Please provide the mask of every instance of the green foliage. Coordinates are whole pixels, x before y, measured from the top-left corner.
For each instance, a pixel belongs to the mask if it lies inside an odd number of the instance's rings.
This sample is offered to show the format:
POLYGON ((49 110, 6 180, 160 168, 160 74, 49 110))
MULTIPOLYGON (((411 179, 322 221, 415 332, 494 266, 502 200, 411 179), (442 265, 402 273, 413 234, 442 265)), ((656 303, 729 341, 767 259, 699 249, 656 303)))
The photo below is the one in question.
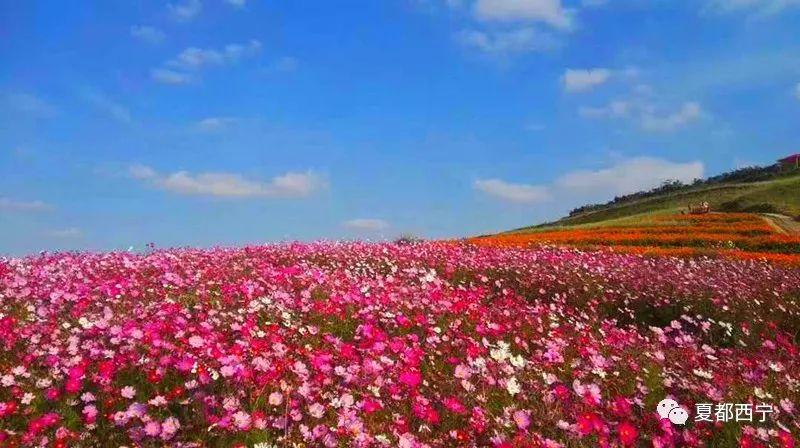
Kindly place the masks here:
POLYGON ((650 197, 611 204, 561 219, 557 221, 520 229, 517 231, 527 231, 565 226, 588 225, 586 224, 604 225, 609 222, 639 215, 673 212, 686 209, 687 205, 708 202, 714 211, 732 211, 731 207, 746 211, 786 214, 790 216, 800 216, 800 175, 784 176, 769 181, 744 183, 726 183, 709 186, 691 187, 685 190, 664 192, 650 197))

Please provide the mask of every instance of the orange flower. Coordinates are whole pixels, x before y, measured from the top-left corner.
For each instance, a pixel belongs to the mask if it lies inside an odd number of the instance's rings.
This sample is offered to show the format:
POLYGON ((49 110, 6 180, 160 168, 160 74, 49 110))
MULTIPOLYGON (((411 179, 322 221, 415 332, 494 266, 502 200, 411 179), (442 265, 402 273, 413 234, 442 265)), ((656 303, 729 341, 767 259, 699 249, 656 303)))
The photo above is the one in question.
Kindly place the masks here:
POLYGON ((614 247, 618 251, 655 255, 690 256, 706 255, 732 257, 742 259, 765 259, 776 262, 800 265, 800 237, 778 233, 760 216, 749 214, 733 213, 729 214, 688 215, 670 215, 657 217, 650 222, 635 226, 619 226, 572 229, 558 229, 496 235, 471 239, 472 244, 500 247, 521 247, 552 244, 583 247, 602 246, 614 247))

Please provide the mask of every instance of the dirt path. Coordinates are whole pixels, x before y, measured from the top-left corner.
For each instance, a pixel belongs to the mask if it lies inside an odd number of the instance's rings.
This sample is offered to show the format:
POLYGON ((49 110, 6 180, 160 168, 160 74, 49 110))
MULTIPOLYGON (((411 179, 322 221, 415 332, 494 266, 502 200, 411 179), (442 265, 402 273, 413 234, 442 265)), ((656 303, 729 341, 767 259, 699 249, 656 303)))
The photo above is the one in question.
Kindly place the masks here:
POLYGON ((800 222, 795 221, 794 219, 788 216, 777 214, 762 214, 766 221, 772 225, 777 231, 783 234, 800 235, 800 222))

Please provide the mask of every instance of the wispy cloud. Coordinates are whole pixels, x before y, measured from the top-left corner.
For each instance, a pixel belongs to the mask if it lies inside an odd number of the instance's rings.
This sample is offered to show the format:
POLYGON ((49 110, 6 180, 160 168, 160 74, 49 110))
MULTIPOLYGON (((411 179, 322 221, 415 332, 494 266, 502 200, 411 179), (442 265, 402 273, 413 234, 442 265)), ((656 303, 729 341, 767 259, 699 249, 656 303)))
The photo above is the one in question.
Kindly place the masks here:
POLYGON ((40 200, 26 201, 16 200, 6 197, 0 197, 0 211, 25 212, 38 212, 51 210, 52 206, 40 200))
POLYGON ((166 36, 164 32, 156 28, 151 26, 140 25, 136 25, 131 27, 130 32, 133 37, 144 42, 152 44, 157 44, 163 42, 166 36))
POLYGON ((216 132, 221 131, 234 124, 239 120, 234 117, 209 117, 198 121, 193 126, 194 129, 201 132, 216 132))
POLYGON ((700 104, 696 102, 685 102, 677 111, 663 115, 659 115, 652 113, 645 113, 642 118, 642 128, 648 131, 663 132, 673 131, 700 119, 703 114, 700 104))
POLYGON ((579 107, 579 114, 584 117, 589 118, 611 118, 628 116, 631 112, 632 104, 626 101, 617 100, 615 101, 611 101, 608 105, 599 107, 583 106, 579 107))
POLYGON ((188 47, 173 58, 167 61, 160 67, 152 69, 150 73, 152 79, 157 82, 176 85, 192 83, 197 78, 195 74, 209 67, 216 67, 234 64, 245 57, 250 57, 258 54, 262 46, 260 41, 254 39, 245 44, 230 44, 218 49, 208 48, 188 47))
POLYGON ((83 232, 79 228, 73 227, 68 227, 70 228, 59 229, 47 231, 45 234, 50 237, 60 239, 74 239, 83 237, 83 232))
POLYGON ((455 35, 457 41, 466 47, 473 48, 490 55, 499 55, 503 56, 533 52, 541 52, 553 50, 560 46, 560 40, 550 33, 542 31, 532 27, 522 27, 517 29, 497 31, 483 31, 475 29, 463 30, 455 35))
POLYGON ((591 119, 622 119, 632 122, 646 132, 674 132, 702 119, 706 115, 699 102, 693 101, 687 101, 679 105, 677 109, 671 111, 657 100, 651 97, 652 92, 648 91, 627 98, 614 100, 603 106, 580 106, 578 112, 581 117, 591 119))
POLYGON ((327 187, 325 180, 311 170, 303 173, 291 172, 272 178, 269 182, 248 179, 238 173, 212 172, 192 173, 185 171, 179 171, 167 174, 162 174, 145 165, 135 165, 130 167, 129 174, 134 178, 145 182, 157 188, 178 194, 235 198, 254 197, 289 198, 298 198, 307 197, 327 187))
POLYGON ((165 64, 187 70, 197 70, 208 66, 223 65, 237 62, 242 57, 256 54, 261 49, 261 45, 260 41, 254 39, 246 44, 230 44, 220 49, 206 49, 194 47, 189 47, 184 50, 173 59, 165 64))
POLYGON ((344 227, 353 230, 374 232, 387 229, 390 225, 387 221, 381 219, 369 218, 359 218, 346 221, 342 224, 344 227))
POLYGON ((612 70, 605 68, 594 68, 592 69, 567 69, 561 78, 561 82, 565 91, 572 93, 588 91, 607 82, 612 77, 612 70))
POLYGON ((610 167, 597 170, 581 170, 570 172, 558 178, 555 184, 558 188, 575 191, 590 192, 604 192, 608 194, 626 194, 654 187, 667 180, 679 180, 687 183, 704 176, 704 163, 697 161, 686 163, 677 163, 662 159, 649 157, 637 157, 624 160, 610 167))
POLYGON ((800 82, 795 86, 794 93, 795 97, 799 100, 800 100, 800 82))
POLYGON ((238 8, 242 8, 247 5, 246 4, 247 0, 225 0, 226 3, 234 7, 238 8))
POLYGON ((178 85, 187 84, 191 83, 193 79, 191 75, 173 70, 161 68, 156 68, 151 70, 150 74, 152 79, 157 82, 165 84, 178 85))
POLYGON ((120 122, 126 124, 132 123, 133 121, 130 111, 124 106, 116 102, 104 94, 96 91, 88 91, 84 93, 85 99, 99 111, 120 122))
POLYGON ((199 15, 202 10, 202 4, 200 0, 183 0, 178 2, 168 4, 167 7, 170 14, 173 18, 179 21, 190 21, 199 15))
POLYGON ((783 12, 789 9, 800 7, 800 0, 706 0, 705 10, 723 13, 740 12, 745 12, 754 14, 761 17, 765 17, 775 15, 783 12))
POLYGON ((563 7, 561 0, 477 0, 474 5, 474 14, 477 19, 485 21, 518 22, 542 22, 556 28, 567 29, 571 28, 573 24, 573 11, 563 7))
POLYGON ((485 179, 483 180, 476 180, 473 184, 473 188, 495 198, 508 202, 524 204, 528 204, 544 202, 551 199, 550 191, 548 187, 535 185, 512 183, 498 179, 485 179))
POLYGON ((49 118, 57 114, 57 108, 47 101, 35 95, 23 92, 13 92, 5 95, 6 102, 9 106, 18 111, 34 117, 43 118, 49 118))
POLYGON ((559 176, 553 183, 545 185, 517 184, 497 179, 476 181, 472 187, 502 201, 523 204, 535 204, 550 201, 562 201, 585 200, 631 193, 655 187, 668 180, 678 180, 688 183, 704 176, 705 167, 701 161, 682 163, 652 157, 635 157, 620 160, 611 166, 593 170, 574 170, 559 176))

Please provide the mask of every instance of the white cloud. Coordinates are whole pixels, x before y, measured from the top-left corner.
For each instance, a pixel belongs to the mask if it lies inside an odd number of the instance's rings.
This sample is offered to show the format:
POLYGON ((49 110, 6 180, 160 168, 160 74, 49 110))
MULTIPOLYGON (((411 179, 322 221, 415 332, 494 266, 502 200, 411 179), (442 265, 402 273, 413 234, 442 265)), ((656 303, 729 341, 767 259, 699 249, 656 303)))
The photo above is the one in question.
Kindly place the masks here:
POLYGON ((487 179, 474 181, 473 187, 477 190, 504 201, 518 203, 536 203, 550 200, 551 196, 549 188, 542 186, 510 183, 499 179, 487 179))
POLYGON ((777 14, 794 7, 800 7, 800 0, 706 0, 706 9, 722 13, 739 12, 743 11, 753 13, 760 16, 768 16, 777 14))
POLYGON ((31 94, 20 92, 6 94, 6 102, 13 108, 21 112, 34 116, 42 118, 48 118, 56 115, 57 109, 52 105, 50 103, 39 97, 31 94))
POLYGON ((562 175, 549 185, 512 184, 498 179, 476 181, 473 186, 475 189, 505 201, 526 204, 534 204, 552 200, 569 202, 595 200, 605 197, 627 194, 649 189, 657 186, 668 180, 678 180, 688 184, 696 179, 704 177, 705 166, 699 161, 680 163, 654 157, 634 157, 620 160, 611 166, 595 170, 575 170, 562 175))
POLYGON ((54 238, 65 239, 69 239, 80 238, 83 236, 83 232, 79 229, 75 227, 71 227, 69 228, 53 230, 46 232, 46 235, 54 238))
POLYGON ((637 157, 625 160, 611 167, 593 171, 587 170, 573 171, 562 176, 554 183, 561 189, 594 193, 601 192, 618 195, 631 193, 654 187, 667 180, 678 180, 688 183, 697 178, 702 178, 704 174, 704 164, 698 161, 687 163, 677 163, 662 159, 649 157, 637 157))
POLYGON ((237 119, 233 117, 208 117, 197 122, 194 126, 195 129, 202 132, 214 132, 223 130, 227 127, 237 122, 237 119))
POLYGON ((169 174, 161 174, 151 168, 144 165, 134 165, 129 168, 129 173, 133 178, 144 181, 160 189, 178 194, 223 197, 293 197, 297 198, 310 196, 314 193, 327 187, 326 182, 312 171, 301 173, 291 172, 273 178, 268 182, 264 182, 248 179, 237 173, 208 172, 193 174, 186 171, 180 171, 169 174))
POLYGON ((617 100, 610 102, 607 106, 597 107, 581 106, 579 109, 579 114, 586 118, 615 118, 628 116, 632 110, 632 106, 630 102, 617 100))
POLYGON ((85 93, 85 97, 87 101, 100 111, 108 115, 118 121, 127 124, 132 122, 132 116, 127 108, 115 102, 103 94, 98 92, 94 92, 90 91, 85 93))
POLYGON ((169 12, 176 20, 183 21, 190 21, 200 14, 202 10, 202 3, 198 0, 184 0, 176 3, 169 3, 167 6, 169 12))
POLYGON ((157 176, 157 172, 148 166, 139 164, 136 164, 129 167, 129 173, 133 178, 143 180, 155 178, 157 176))
POLYGON ((637 99, 631 100, 615 100, 604 106, 597 107, 587 106, 582 106, 577 110, 581 117, 592 119, 615 119, 624 118, 635 122, 644 130, 650 132, 672 132, 702 118, 704 114, 699 102, 684 102, 679 109, 671 113, 663 114, 656 113, 656 107, 647 100, 637 99))
POLYGON ((367 218, 358 218, 343 222, 343 226, 349 229, 363 231, 378 231, 387 229, 389 227, 389 223, 386 221, 381 219, 367 218))
POLYGON ((543 22, 557 28, 568 29, 573 25, 572 11, 564 8, 560 0, 477 0, 474 6, 474 14, 478 19, 486 21, 504 21, 508 22, 521 21, 543 22))
POLYGON ((33 201, 20 201, 5 197, 0 197, 0 210, 19 212, 35 212, 51 210, 52 208, 50 205, 42 201, 37 200, 33 201))
POLYGON ((260 41, 254 39, 246 44, 230 44, 221 49, 205 49, 194 47, 190 47, 185 49, 172 60, 168 61, 167 65, 173 66, 187 70, 196 70, 208 66, 221 65, 233 63, 237 62, 242 56, 247 56, 252 55, 258 52, 262 46, 260 41))
POLYGON ((192 83, 192 76, 188 74, 168 69, 158 68, 150 70, 151 79, 157 82, 165 84, 171 84, 176 85, 192 83))
POLYGON ((474 48, 486 53, 496 55, 505 55, 547 51, 558 47, 559 41, 551 34, 529 27, 526 27, 512 30, 488 32, 476 30, 464 30, 456 35, 456 39, 463 45, 474 48))
POLYGON ((131 27, 130 30, 131 35, 135 38, 148 43, 155 44, 162 42, 166 38, 165 33, 158 29, 151 26, 136 25, 131 27))
POLYGON ((206 49, 194 47, 189 47, 180 52, 176 57, 165 62, 162 67, 152 69, 150 73, 152 79, 157 82, 176 85, 192 83, 196 77, 189 72, 197 72, 208 67, 229 65, 238 62, 241 58, 257 54, 262 46, 260 41, 254 39, 245 44, 230 44, 220 49, 206 49))
POLYGON ((701 118, 703 113, 700 104, 696 102, 687 102, 682 105, 680 109, 670 114, 658 116, 650 112, 645 112, 642 118, 642 128, 648 131, 659 132, 667 132, 675 130, 701 118))
POLYGON ((606 68, 595 68, 593 69, 567 69, 561 78, 562 83, 565 91, 573 93, 587 91, 605 83, 612 77, 612 71, 606 68))

